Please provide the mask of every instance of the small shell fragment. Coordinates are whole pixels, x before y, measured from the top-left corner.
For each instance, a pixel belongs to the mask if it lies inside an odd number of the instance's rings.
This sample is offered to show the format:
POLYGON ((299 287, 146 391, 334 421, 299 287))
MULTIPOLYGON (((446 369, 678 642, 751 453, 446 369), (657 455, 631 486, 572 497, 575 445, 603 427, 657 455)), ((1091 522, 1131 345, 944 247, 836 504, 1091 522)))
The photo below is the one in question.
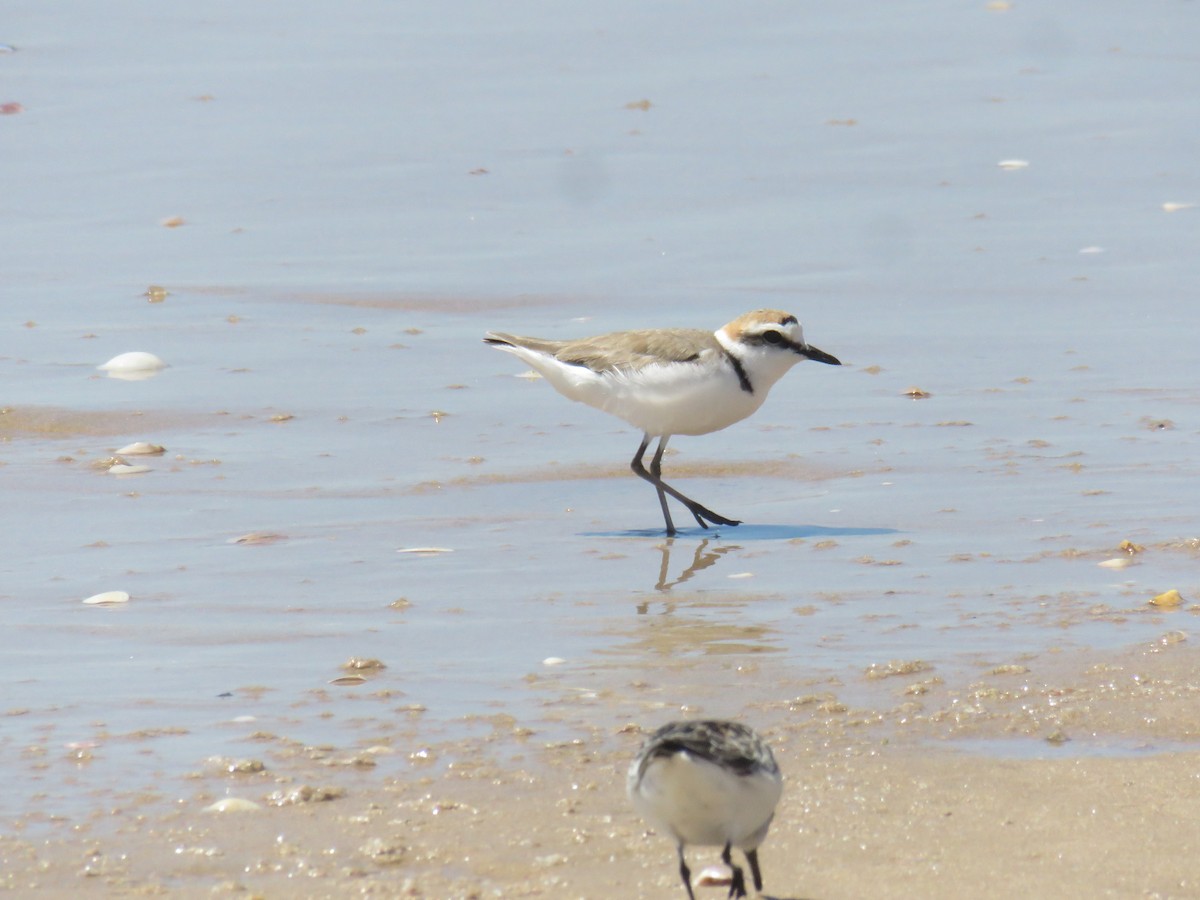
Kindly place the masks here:
POLYGON ((396 552, 404 554, 411 554, 427 556, 454 552, 452 548, 432 547, 414 547, 412 548, 399 548, 396 552))
POLYGON ((1162 204, 1162 209, 1166 212, 1171 213, 1195 207, 1196 203, 1184 202, 1166 202, 1162 204))
POLYGON ((915 386, 913 386, 902 392, 903 395, 915 400, 926 399, 932 396, 931 393, 915 386))
POLYGON ((268 532, 252 532, 230 539, 228 543, 235 544, 268 544, 283 540, 286 540, 286 535, 268 532))
POLYGON ((138 441, 122 447, 115 451, 117 455, 161 455, 165 452, 166 448, 162 446, 143 441, 138 441))
POLYGON ((1174 608, 1182 606, 1185 602, 1179 591, 1175 589, 1171 589, 1150 599, 1149 603, 1154 606, 1165 608, 1174 608))
POLYGON ((85 604, 90 605, 110 605, 127 603, 130 599, 130 594, 124 591, 116 590, 99 593, 91 596, 81 601, 85 604))
POLYGON ((708 866, 701 871, 696 878, 695 883, 697 887, 726 887, 732 885, 732 872, 727 868, 720 866, 708 866))
POLYGON ((367 680, 365 676, 354 674, 356 675, 348 675, 340 676, 327 682, 332 685, 344 686, 359 685, 363 684, 367 680))
POLYGON ((377 658, 351 657, 340 667, 344 670, 351 671, 381 670, 387 668, 386 664, 377 658))
POLYGON ((1123 569, 1135 564, 1131 559, 1125 557, 1123 558, 1113 558, 1105 560, 1097 564, 1100 567, 1111 569, 1123 569))
POLYGON ((560 657, 551 656, 546 658, 542 661, 542 664, 549 667, 558 666, 565 664, 566 660, 560 657))
POLYGON ((150 303, 162 303, 169 295, 169 291, 164 287, 157 285, 150 285, 143 294, 150 303))
POLYGON ((258 803, 247 799, 234 797, 226 797, 204 808, 204 812, 220 813, 233 812, 241 812, 256 811, 262 808, 258 803))
POLYGON ((152 471, 151 467, 144 465, 131 465, 120 463, 111 466, 107 470, 109 474, 118 475, 130 475, 143 474, 152 471))
POLYGON ((1013 170, 1026 168, 1030 165, 1029 161, 1020 159, 1006 159, 998 162, 997 166, 1003 169, 1009 170, 1013 170))

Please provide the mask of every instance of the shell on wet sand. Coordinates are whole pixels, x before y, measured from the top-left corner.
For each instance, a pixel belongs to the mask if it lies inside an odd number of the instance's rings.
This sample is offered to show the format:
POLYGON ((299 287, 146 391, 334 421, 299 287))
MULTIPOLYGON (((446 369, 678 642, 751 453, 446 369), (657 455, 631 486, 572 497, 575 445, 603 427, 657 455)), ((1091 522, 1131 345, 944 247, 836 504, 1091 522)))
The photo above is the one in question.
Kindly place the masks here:
POLYGON ((115 590, 99 593, 91 596, 81 601, 85 604, 90 605, 110 605, 128 603, 131 595, 124 591, 115 590))

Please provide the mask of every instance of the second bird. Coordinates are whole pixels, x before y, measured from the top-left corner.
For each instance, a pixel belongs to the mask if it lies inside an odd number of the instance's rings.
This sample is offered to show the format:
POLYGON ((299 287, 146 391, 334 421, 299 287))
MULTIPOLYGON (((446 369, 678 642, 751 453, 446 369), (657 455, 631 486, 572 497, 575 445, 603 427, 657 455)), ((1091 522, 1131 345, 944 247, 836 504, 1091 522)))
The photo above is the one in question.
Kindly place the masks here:
POLYGON ((616 332, 589 338, 561 341, 489 332, 483 340, 521 358, 563 395, 615 415, 642 431, 644 437, 630 465, 634 473, 655 486, 669 536, 677 533, 667 504, 667 494, 685 506, 700 526, 741 524, 701 505, 661 480, 661 462, 669 440, 674 435, 699 435, 721 430, 753 414, 762 405, 771 387, 795 364, 806 359, 839 366, 839 359, 806 343, 801 326, 794 314, 764 309, 744 314, 712 333, 698 329, 659 329, 616 332), (648 470, 642 461, 653 438, 659 439, 648 470))

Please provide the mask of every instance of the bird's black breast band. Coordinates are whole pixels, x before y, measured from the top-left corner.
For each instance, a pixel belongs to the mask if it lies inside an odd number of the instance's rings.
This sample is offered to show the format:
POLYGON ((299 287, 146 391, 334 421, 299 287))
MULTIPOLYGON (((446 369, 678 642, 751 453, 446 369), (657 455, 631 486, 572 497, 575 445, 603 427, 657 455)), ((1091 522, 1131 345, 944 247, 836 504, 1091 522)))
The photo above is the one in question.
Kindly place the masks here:
POLYGON ((723 352, 737 375, 741 389, 750 394, 754 394, 754 388, 740 360, 728 350, 722 347, 723 352))

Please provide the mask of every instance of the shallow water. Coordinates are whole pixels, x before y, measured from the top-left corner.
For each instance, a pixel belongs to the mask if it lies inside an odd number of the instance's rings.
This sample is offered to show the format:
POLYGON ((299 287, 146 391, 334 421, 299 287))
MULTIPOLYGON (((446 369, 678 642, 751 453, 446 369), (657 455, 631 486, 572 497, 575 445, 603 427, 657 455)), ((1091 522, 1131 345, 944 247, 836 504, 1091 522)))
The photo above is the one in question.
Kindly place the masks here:
POLYGON ((1162 207, 1199 200, 1190 73, 1198 22, 1185 8, 1063 3, 1002 11, 933 2, 847 11, 774 5, 727 12, 621 4, 585 14, 531 3, 439 11, 370 3, 337 15, 323 4, 206 4, 146 14, 141 3, 34 10, 1 40, 19 49, 0 58, 5 90, 25 111, 1 118, 9 175, 0 240, 7 250, 0 374, 8 387, 1 421, 7 552, 0 561, 6 719, 0 755, 62 805, 74 790, 28 762, 97 744, 87 778, 175 775, 267 726, 311 742, 340 740, 361 688, 328 685, 352 655, 386 662, 368 688, 423 707, 423 734, 456 734, 471 714, 541 715, 527 676, 552 670, 595 679, 672 657, 774 654, 866 693, 865 666, 900 657, 951 668, 1065 647, 1117 647, 1191 629, 1192 612, 1153 612, 1146 599, 1173 586, 1194 599, 1199 396, 1192 354, 1200 209, 1162 207), (626 470, 639 435, 518 375, 521 365, 478 342, 488 328, 558 337, 653 325, 715 326, 764 304, 797 312, 811 341, 848 365, 799 367, 753 419, 718 435, 676 441, 665 468, 681 489, 747 525, 662 538, 654 493, 626 470), (115 477, 88 465, 135 439, 166 445, 147 475, 115 477), (170 367, 143 382, 107 378, 95 367, 129 349, 157 353, 170 367), (1148 547, 1124 570, 1099 568, 1125 538, 1148 547), (128 606, 97 609, 79 601, 102 590, 128 590, 128 606), (233 543, 254 531, 283 536, 268 543, 233 543), (141 295, 153 283, 172 292, 162 304, 141 295))

